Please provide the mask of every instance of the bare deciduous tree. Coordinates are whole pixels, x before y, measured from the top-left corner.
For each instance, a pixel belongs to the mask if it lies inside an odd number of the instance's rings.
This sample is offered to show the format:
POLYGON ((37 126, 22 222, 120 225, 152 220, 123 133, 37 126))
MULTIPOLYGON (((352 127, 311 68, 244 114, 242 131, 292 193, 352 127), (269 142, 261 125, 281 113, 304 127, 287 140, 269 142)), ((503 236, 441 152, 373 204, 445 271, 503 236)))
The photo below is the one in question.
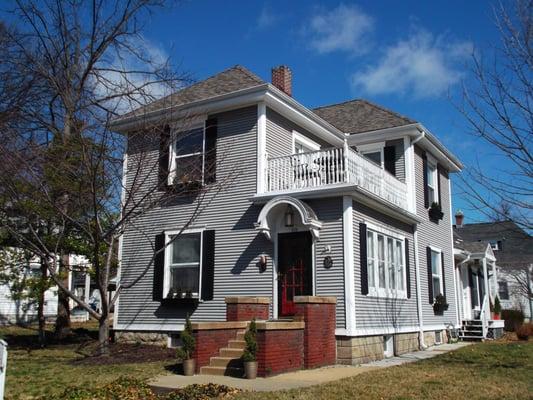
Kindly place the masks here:
MULTIPOLYGON (((163 6, 165 2, 156 0, 106 1, 19 1, 14 12, 18 16, 17 35, 11 37, 20 53, 19 57, 8 60, 14 70, 33 80, 34 101, 23 104, 24 124, 4 129, 0 146, 0 216, 10 236, 16 239, 21 246, 44 259, 50 277, 60 290, 99 322, 99 349, 102 354, 108 353, 109 313, 121 291, 134 285, 150 270, 157 255, 153 242, 154 254, 140 275, 119 283, 113 298, 108 293, 109 283, 119 259, 117 242, 126 229, 141 230, 136 222, 146 213, 175 199, 194 198, 195 207, 187 217, 186 229, 236 174, 232 174, 209 185, 204 185, 204 176, 213 166, 208 162, 214 158, 205 154, 200 171, 193 170, 199 164, 181 165, 174 181, 153 179, 166 164, 151 149, 158 148, 162 137, 169 141, 174 139, 169 133, 176 122, 167 114, 154 119, 144 118, 145 106, 187 82, 187 76, 174 73, 167 60, 154 57, 141 33, 142 22, 151 11, 163 6), (65 277, 69 267, 64 260, 68 253, 85 254, 89 259, 100 299, 100 310, 95 310, 68 288, 65 277), (113 132, 114 123, 121 114, 134 109, 139 118, 134 130, 123 133, 113 132), (127 149, 127 163, 122 161, 127 149)), ((181 116, 180 131, 186 131, 187 120, 195 116, 181 116)), ((215 163, 220 163, 222 158, 219 154, 215 163)))
POLYGON ((495 11, 497 27, 500 33, 501 43, 493 47, 493 58, 490 62, 482 59, 480 55, 473 55, 472 76, 463 86, 463 101, 458 107, 470 126, 472 133, 490 145, 498 161, 493 164, 488 172, 476 165, 467 168, 462 184, 465 199, 474 207, 489 216, 499 215, 498 220, 509 216, 500 214, 503 210, 500 205, 505 203, 515 211, 512 220, 526 230, 531 230, 533 226, 532 218, 533 206, 531 199, 533 195, 533 115, 531 107, 533 100, 533 2, 529 0, 516 0, 512 5, 506 3, 507 7, 501 4, 495 11))

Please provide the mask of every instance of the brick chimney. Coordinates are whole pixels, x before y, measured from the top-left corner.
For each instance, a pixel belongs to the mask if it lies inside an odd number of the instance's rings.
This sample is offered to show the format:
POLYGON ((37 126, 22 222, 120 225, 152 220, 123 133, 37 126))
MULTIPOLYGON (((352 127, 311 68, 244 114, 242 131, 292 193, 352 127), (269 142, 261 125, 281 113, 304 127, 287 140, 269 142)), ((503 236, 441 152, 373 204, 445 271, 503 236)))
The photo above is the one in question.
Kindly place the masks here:
POLYGON ((464 219, 464 215, 462 211, 460 210, 458 210, 455 215, 456 224, 455 224, 457 228, 459 228, 463 226, 464 219))
POLYGON ((280 66, 272 68, 272 84, 279 89, 286 93, 287 95, 292 96, 292 73, 289 67, 284 65, 280 65, 280 66))

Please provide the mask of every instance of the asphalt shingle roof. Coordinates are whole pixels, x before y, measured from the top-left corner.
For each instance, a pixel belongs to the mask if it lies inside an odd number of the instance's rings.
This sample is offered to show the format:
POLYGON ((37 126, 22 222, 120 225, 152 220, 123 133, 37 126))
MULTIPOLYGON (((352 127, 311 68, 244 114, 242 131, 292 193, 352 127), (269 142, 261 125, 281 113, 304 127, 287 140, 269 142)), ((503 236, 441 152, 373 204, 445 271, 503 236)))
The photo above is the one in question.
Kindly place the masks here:
POLYGON ((341 103, 324 106, 313 109, 316 114, 343 132, 353 134, 413 124, 418 122, 414 120, 363 99, 357 99, 341 103))
POLYGON ((464 240, 464 244, 471 242, 485 243, 493 241, 501 241, 501 249, 494 251, 498 265, 506 267, 519 267, 533 263, 533 238, 511 221, 503 221, 499 222, 466 224, 461 227, 454 227, 454 233, 458 235, 464 240))
POLYGON ((128 114, 122 117, 128 117, 132 115, 145 113, 173 106, 178 106, 226 94, 260 85, 266 83, 262 79, 241 65, 236 65, 217 74, 186 87, 172 94, 155 101, 128 114))

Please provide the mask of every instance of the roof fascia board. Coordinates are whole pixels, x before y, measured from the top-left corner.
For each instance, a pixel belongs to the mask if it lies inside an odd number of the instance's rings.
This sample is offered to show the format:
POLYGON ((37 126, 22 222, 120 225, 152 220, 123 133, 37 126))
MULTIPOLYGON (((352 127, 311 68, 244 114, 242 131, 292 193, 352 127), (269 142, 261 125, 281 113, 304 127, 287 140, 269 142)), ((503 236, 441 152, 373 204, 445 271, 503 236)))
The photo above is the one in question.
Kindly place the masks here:
POLYGON ((311 111, 290 97, 284 94, 276 88, 271 87, 265 96, 265 101, 268 107, 287 117, 297 124, 315 134, 326 141, 337 146, 342 146, 346 137, 344 133, 338 130, 319 117, 311 111))
POLYGON ((452 172, 460 172, 464 165, 425 127, 419 123, 415 123, 398 127, 389 128, 350 135, 347 142, 351 145, 359 145, 377 141, 390 140, 398 139, 407 135, 413 138, 420 137, 420 133, 424 131, 424 136, 418 141, 419 145, 434 154, 438 159, 442 163, 452 172))
POLYGON ((441 161, 445 161, 448 167, 451 172, 460 172, 464 167, 457 157, 453 154, 425 127, 422 124, 418 123, 418 127, 425 133, 424 137, 420 141, 420 143, 434 154, 438 156, 441 161))
POLYGON ((348 144, 357 146, 372 143, 378 141, 382 141, 393 140, 401 138, 407 135, 412 137, 417 136, 419 132, 417 124, 410 124, 397 127, 383 129, 365 132, 364 133, 352 134, 348 137, 348 144))
POLYGON ((138 115, 116 120, 111 123, 110 128, 116 131, 122 132, 126 132, 136 128, 141 124, 154 123, 162 116, 171 121, 201 113, 205 114, 216 110, 217 112, 256 103, 263 99, 268 89, 268 84, 264 84, 226 94, 176 106, 171 106, 138 115))

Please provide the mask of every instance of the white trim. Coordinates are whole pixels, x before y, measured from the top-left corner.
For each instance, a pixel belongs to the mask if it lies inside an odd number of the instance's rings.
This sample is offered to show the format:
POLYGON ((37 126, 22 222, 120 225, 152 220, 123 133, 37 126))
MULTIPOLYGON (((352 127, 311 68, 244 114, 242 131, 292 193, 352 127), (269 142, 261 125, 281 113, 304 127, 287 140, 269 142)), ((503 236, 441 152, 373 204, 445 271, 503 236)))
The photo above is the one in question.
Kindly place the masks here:
POLYGON ((259 102, 257 108, 257 193, 261 193, 265 192, 266 188, 266 168, 267 164, 266 143, 266 106, 265 102, 259 102))
POLYGON ((362 328, 356 330, 353 336, 372 336, 396 334, 407 333, 414 333, 416 332, 421 333, 430 332, 444 330, 446 329, 446 325, 436 325, 426 326, 422 332, 419 326, 414 325, 408 326, 396 327, 388 326, 390 327, 368 328, 362 328))
POLYGON ((366 224, 369 229, 385 235, 390 236, 396 239, 401 240, 405 240, 407 233, 388 226, 386 227, 379 225, 372 221, 363 218, 363 222, 366 224))
MULTIPOLYGON (((428 153, 426 153, 427 157, 427 172, 431 174, 433 182, 433 187, 429 183, 429 179, 426 178, 428 188, 431 188, 433 191, 433 199, 428 199, 429 208, 433 202, 440 203, 439 190, 440 182, 440 178, 438 168, 438 164, 436 160, 428 153)), ((426 173, 426 171, 423 172, 426 173)))
POLYGON ((346 321, 345 323, 348 335, 355 331, 356 327, 355 310, 355 282, 354 259, 354 249, 353 226, 353 201, 351 196, 343 196, 343 225, 344 253, 344 271, 345 293, 345 315, 346 321))
POLYGON ((308 148, 312 151, 316 151, 320 150, 321 146, 317 143, 309 138, 294 130, 293 129, 292 136, 292 153, 296 155, 296 143, 298 143, 308 148))
POLYGON ((405 177, 405 181, 407 189, 408 210, 416 215, 416 181, 414 151, 414 145, 412 144, 409 136, 404 136, 403 139, 404 147, 405 177))
POLYGON ((417 302, 417 310, 419 326, 419 344, 421 349, 426 348, 423 332, 424 326, 423 320, 422 297, 421 290, 420 269, 419 252, 418 233, 418 229, 417 225, 414 225, 413 240, 414 253, 415 273, 416 298, 417 302))
MULTIPOLYGON (((459 305, 460 302, 458 292, 457 282, 457 278, 455 264, 455 260, 453 256, 451 258, 453 277, 454 293, 456 305, 456 324, 458 325, 461 320, 460 317, 460 309, 459 305)), ((451 179, 448 178, 448 195, 449 207, 450 225, 449 223, 450 229, 450 236, 452 247, 452 253, 453 255, 453 246, 454 246, 452 218, 453 218, 452 209, 452 199, 451 192, 452 194, 451 185, 451 179)))
POLYGON ((169 150, 169 159, 167 183, 169 185, 173 185, 176 177, 176 159, 202 155, 202 162, 201 181, 204 182, 205 162, 206 127, 206 123, 207 115, 201 115, 196 118, 194 123, 189 126, 171 126, 169 150), (180 155, 175 155, 176 149, 177 134, 181 132, 187 132, 202 128, 202 152, 189 153, 180 155))
POLYGON ((442 249, 429 245, 428 247, 430 248, 431 252, 438 253, 438 259, 439 265, 438 274, 434 274, 433 271, 433 259, 431 259, 432 274, 432 278, 431 282, 428 282, 428 285, 433 285, 433 277, 437 275, 439 276, 439 281, 440 291, 439 293, 435 293, 433 286, 431 286, 433 291, 433 299, 435 299, 438 294, 443 294, 446 298, 446 294, 444 292, 444 279, 443 270, 444 266, 442 264, 442 256, 443 252, 442 249))
POLYGON ((153 324, 135 323, 129 324, 125 324, 117 323, 115 329, 121 331, 138 331, 161 332, 179 332, 184 330, 184 324, 178 324, 167 322, 169 323, 153 324))

